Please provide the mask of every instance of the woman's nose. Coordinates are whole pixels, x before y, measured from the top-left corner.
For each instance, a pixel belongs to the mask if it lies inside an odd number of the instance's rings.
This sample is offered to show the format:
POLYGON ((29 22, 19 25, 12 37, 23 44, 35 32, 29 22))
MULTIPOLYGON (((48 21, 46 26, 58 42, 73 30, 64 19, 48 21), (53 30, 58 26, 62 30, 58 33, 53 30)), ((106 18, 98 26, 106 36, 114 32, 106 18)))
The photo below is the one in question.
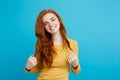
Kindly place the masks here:
POLYGON ((51 27, 55 24, 52 22, 48 24, 50 25, 49 26, 51 27))

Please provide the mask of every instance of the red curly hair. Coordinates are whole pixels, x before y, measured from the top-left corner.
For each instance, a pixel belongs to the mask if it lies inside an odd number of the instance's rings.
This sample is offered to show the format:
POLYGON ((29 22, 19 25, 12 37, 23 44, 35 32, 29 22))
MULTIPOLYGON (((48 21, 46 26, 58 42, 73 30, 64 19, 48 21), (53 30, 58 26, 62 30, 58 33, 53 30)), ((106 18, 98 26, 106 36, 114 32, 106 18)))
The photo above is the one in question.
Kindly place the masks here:
POLYGON ((53 10, 49 9, 50 10, 45 10, 41 11, 41 12, 38 17, 36 22, 35 31, 35 32, 37 39, 35 53, 35 57, 36 57, 38 61, 38 65, 39 67, 43 67, 44 63, 50 67, 51 67, 51 66, 53 62, 53 57, 54 57, 56 53, 54 49, 54 45, 52 39, 51 34, 49 34, 46 30, 45 32, 43 21, 42 19, 44 15, 46 15, 48 13, 52 13, 57 16, 58 19, 60 23, 60 32, 62 36, 64 41, 66 42, 64 43, 68 45, 66 46, 71 50, 70 44, 68 40, 67 39, 66 34, 66 30, 63 24, 62 20, 58 14, 53 10))

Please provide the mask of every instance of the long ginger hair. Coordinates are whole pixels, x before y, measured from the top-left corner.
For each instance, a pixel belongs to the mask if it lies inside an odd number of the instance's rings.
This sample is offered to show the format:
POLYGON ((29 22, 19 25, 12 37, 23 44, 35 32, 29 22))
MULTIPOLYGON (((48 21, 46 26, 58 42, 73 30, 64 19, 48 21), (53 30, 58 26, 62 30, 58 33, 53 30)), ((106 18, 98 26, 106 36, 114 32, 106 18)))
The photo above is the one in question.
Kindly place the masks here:
POLYGON ((53 46, 54 46, 52 39, 51 34, 46 31, 45 30, 43 22, 43 20, 42 20, 44 15, 46 15, 48 13, 52 13, 57 16, 58 19, 60 23, 60 32, 65 43, 70 50, 71 50, 70 44, 68 40, 67 39, 66 34, 66 30, 63 24, 62 20, 58 14, 53 10, 49 9, 50 10, 45 10, 41 11, 39 15, 38 16, 36 23, 35 30, 35 32, 37 39, 35 50, 35 57, 36 57, 38 62, 38 66, 42 68, 44 64, 44 63, 50 67, 51 67, 51 66, 53 62, 53 58, 54 60, 53 56, 54 57, 56 53, 53 46))

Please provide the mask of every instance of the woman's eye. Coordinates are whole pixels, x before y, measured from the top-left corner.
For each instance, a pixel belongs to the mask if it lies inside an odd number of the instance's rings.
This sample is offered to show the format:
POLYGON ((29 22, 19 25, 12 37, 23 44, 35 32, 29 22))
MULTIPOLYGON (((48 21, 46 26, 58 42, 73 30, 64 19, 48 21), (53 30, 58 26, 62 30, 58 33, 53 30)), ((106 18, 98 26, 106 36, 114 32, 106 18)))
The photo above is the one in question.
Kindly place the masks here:
POLYGON ((52 21, 55 21, 55 19, 52 19, 52 21))
POLYGON ((43 26, 47 25, 47 23, 42 23, 45 25, 43 26))

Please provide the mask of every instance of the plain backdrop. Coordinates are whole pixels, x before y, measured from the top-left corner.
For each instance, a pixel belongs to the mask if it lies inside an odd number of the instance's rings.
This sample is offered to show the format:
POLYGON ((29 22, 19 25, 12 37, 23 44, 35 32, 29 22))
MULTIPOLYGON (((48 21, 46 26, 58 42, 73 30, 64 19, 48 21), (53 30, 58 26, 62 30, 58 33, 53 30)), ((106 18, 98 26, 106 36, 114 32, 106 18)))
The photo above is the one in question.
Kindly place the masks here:
POLYGON ((69 80, 120 80, 120 26, 120 0, 1 0, 0 3, 0 80, 36 80, 38 74, 34 74, 25 72, 24 69, 26 62, 27 58, 34 53, 35 49, 36 38, 35 35, 35 25, 36 19, 41 10, 46 9, 54 9, 61 17, 67 30, 67 36, 74 39, 78 41, 79 49, 79 59, 82 70, 79 74, 73 74, 71 70, 70 73, 69 80))

